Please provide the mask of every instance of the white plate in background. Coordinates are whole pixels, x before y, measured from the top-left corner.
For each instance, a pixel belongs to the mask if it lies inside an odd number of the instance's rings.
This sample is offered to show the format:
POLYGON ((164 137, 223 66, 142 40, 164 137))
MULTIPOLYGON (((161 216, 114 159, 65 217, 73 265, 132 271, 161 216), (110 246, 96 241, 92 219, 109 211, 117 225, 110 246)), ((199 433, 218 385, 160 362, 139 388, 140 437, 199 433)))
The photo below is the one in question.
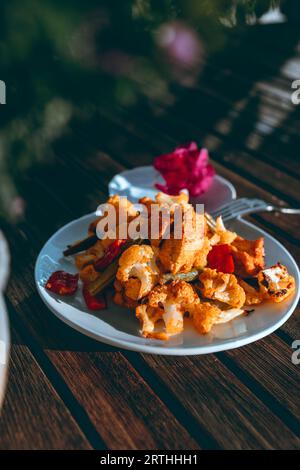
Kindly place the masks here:
MULTIPOLYGON (((155 187, 155 183, 164 183, 163 179, 153 166, 142 166, 130 170, 126 170, 117 175, 115 175, 108 185, 110 195, 118 194, 126 197, 133 202, 137 202, 141 198, 146 196, 154 199, 155 195, 158 191, 155 187)), ((230 202, 231 200, 236 198, 236 191, 233 185, 227 180, 219 175, 215 175, 212 184, 206 193, 190 201, 194 203, 204 204, 206 212, 213 212, 221 206, 230 202)))

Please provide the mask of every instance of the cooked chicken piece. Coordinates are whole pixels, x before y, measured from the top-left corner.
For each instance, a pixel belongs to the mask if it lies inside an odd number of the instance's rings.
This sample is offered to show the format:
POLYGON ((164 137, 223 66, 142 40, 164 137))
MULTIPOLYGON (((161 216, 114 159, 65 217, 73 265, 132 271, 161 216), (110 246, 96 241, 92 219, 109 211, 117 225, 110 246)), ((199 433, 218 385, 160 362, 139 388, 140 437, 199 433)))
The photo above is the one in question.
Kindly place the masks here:
POLYGON ((243 289, 238 283, 237 278, 232 274, 223 273, 219 272, 215 269, 205 268, 199 276, 200 284, 200 291, 204 297, 222 302, 227 304, 233 307, 239 308, 243 306, 245 302, 246 298, 245 293, 243 289))
POLYGON ((151 291, 148 297, 148 304, 138 307, 136 314, 141 321, 142 334, 145 335, 154 331, 155 323, 159 320, 163 320, 165 327, 165 331, 167 335, 172 334, 177 334, 183 331, 183 324, 184 314, 190 310, 199 300, 198 296, 191 285, 184 281, 174 281, 169 284, 157 286, 151 291))
POLYGON ((259 288, 257 289, 248 283, 241 279, 239 279, 239 283, 244 290, 246 296, 245 305, 248 306, 260 304, 264 299, 264 295, 261 292, 259 288))
POLYGON ((207 258, 208 254, 211 249, 212 248, 208 237, 204 237, 203 245, 200 250, 196 252, 194 263, 194 267, 199 270, 204 268, 207 264, 207 258))
POLYGON ((145 205, 148 215, 148 237, 153 247, 159 247, 162 239, 167 236, 168 233, 170 233, 170 228, 173 221, 173 217, 168 207, 164 209, 164 217, 160 206, 157 202, 147 197, 145 197, 141 199, 140 198, 139 203, 145 205), (158 215, 158 219, 156 228, 153 223, 153 219, 158 215))
POLYGON ((263 270, 258 273, 258 280, 260 287, 261 292, 265 298, 274 302, 281 302, 295 291, 295 280, 293 276, 289 275, 286 267, 279 263, 278 264, 263 270))
POLYGON ((188 272, 192 269, 198 254, 203 247, 204 243, 205 221, 204 215, 195 212, 190 204, 185 210, 184 215, 181 226, 181 233, 172 233, 170 239, 164 240, 159 251, 159 259, 165 272, 170 272, 174 274, 181 272, 188 272))
POLYGON ((155 254, 152 248, 146 245, 131 245, 121 256, 119 262, 119 267, 117 273, 116 278, 121 284, 124 290, 126 296, 134 300, 140 299, 149 293, 158 281, 158 276, 159 272, 155 262, 155 254))
POLYGON ((202 243, 202 240, 187 241, 183 236, 183 240, 177 240, 171 235, 170 239, 164 241, 159 253, 159 261, 161 262, 162 268, 164 272, 170 272, 174 274, 181 272, 187 273, 192 269, 196 255, 196 253, 200 251, 202 243))
POLYGON ((188 195, 182 192, 179 196, 171 196, 163 193, 159 193, 155 196, 155 200, 150 199, 149 197, 145 197, 139 200, 139 203, 145 205, 148 215, 148 228, 149 240, 151 241, 151 245, 155 247, 159 247, 163 238, 164 239, 169 238, 171 231, 171 227, 174 221, 175 214, 177 213, 180 208, 182 213, 186 208, 191 207, 188 203, 188 195))
POLYGON ((217 306, 211 304, 207 302, 196 304, 192 310, 191 316, 195 327, 199 332, 201 334, 205 334, 209 333, 214 325, 217 324, 226 323, 232 320, 238 316, 244 313, 244 310, 237 308, 233 308, 226 310, 222 310, 217 306))
POLYGON ((216 226, 214 232, 210 230, 208 234, 210 243, 210 245, 223 244, 230 244, 236 239, 237 235, 235 232, 232 232, 226 229, 221 216, 219 216, 216 220, 216 226))
POLYGON ((235 264, 235 272, 238 276, 245 277, 253 276, 257 274, 260 270, 264 268, 264 254, 265 256, 264 247, 264 240, 263 236, 258 239, 253 241, 244 239, 238 236, 231 245, 235 264))

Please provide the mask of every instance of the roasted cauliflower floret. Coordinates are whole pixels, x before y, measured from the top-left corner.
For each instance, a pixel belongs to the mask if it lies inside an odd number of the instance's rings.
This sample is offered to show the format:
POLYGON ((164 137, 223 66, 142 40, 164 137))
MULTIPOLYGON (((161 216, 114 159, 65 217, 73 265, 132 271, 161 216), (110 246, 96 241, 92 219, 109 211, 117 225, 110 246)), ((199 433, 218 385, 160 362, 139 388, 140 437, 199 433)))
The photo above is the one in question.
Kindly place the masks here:
POLYGON ((120 220, 123 216, 127 217, 128 220, 132 220, 134 218, 138 215, 137 211, 134 205, 127 197, 123 197, 118 195, 111 195, 104 206, 104 213, 105 211, 105 207, 106 205, 110 205, 114 207, 116 212, 116 222, 118 226, 120 222, 120 220))
POLYGON ((195 306, 192 311, 192 315, 191 315, 193 323, 195 327, 200 334, 205 334, 209 333, 211 329, 216 322, 220 315, 221 311, 218 307, 207 302, 203 302, 205 303, 200 303, 195 306))
POLYGON ((204 297, 210 299, 219 301, 227 304, 233 307, 239 308, 244 305, 246 297, 243 288, 239 285, 236 277, 232 274, 223 273, 219 272, 215 269, 205 268, 199 276, 200 284, 200 291, 204 297))
POLYGON ((258 273, 258 280, 261 292, 265 298, 274 302, 281 302, 295 291, 295 280, 293 276, 289 275, 286 267, 279 263, 278 264, 263 270, 258 273))
POLYGON ((164 340, 168 340, 169 336, 166 332, 162 331, 155 331, 156 323, 162 319, 162 315, 163 311, 158 308, 152 308, 144 304, 140 305, 136 309, 136 316, 140 322, 142 331, 142 335, 147 338, 157 339, 164 340))
POLYGON ((264 295, 259 288, 259 285, 257 289, 248 283, 241 279, 240 278, 239 283, 244 290, 246 296, 245 305, 247 306, 260 304, 264 299, 264 295))
POLYGON ((121 197, 118 195, 111 195, 104 206, 104 213, 90 224, 88 232, 90 235, 95 233, 98 223, 106 216, 105 209, 105 205, 111 205, 115 208, 116 214, 116 224, 119 225, 120 221, 120 217, 126 216, 129 221, 136 217, 138 214, 136 210, 134 205, 125 197, 121 197))
POLYGON ((233 308, 225 310, 221 310, 218 306, 206 302, 202 303, 199 303, 194 306, 191 313, 192 320, 195 327, 199 332, 201 334, 206 334, 210 332, 212 328, 215 324, 227 323, 243 313, 244 311, 238 308, 233 308))
POLYGON ((126 239, 130 238, 128 232, 129 223, 139 215, 134 205, 125 197, 114 195, 108 198, 106 203, 101 206, 102 215, 92 222, 89 228, 89 234, 96 233, 101 240, 102 247, 106 250, 115 239, 126 239))
POLYGON ((200 301, 193 287, 188 283, 184 281, 180 280, 176 280, 171 282, 167 284, 156 286, 150 293, 148 297, 148 304, 153 307, 157 307, 159 304, 163 304, 169 301, 179 302, 182 305, 186 307, 195 302, 200 301))
POLYGON ((184 314, 190 311, 193 305, 200 301, 195 291, 191 285, 184 281, 174 281, 169 284, 157 286, 151 291, 148 297, 148 305, 142 305, 143 309, 137 308, 136 314, 141 321, 141 327, 143 336, 149 336, 149 328, 152 328, 151 334, 154 330, 155 324, 158 320, 163 320, 165 327, 165 333, 168 335, 173 334, 177 334, 183 331, 184 314))
POLYGON ((211 230, 208 234, 211 246, 218 244, 230 244, 236 239, 237 235, 235 232, 232 232, 226 229, 221 216, 219 216, 216 220, 216 225, 213 233, 211 230))
POLYGON ((136 308, 138 304, 137 300, 133 300, 132 298, 127 297, 124 291, 122 284, 116 279, 114 283, 115 293, 113 299, 114 302, 118 305, 129 308, 136 308))
POLYGON ((140 299, 149 293, 153 288, 157 282, 159 273, 155 263, 155 255, 153 250, 150 246, 144 245, 131 245, 121 256, 119 262, 119 267, 117 273, 116 278, 121 284, 126 296, 134 300, 140 299))
POLYGON ((234 240, 231 245, 235 264, 235 273, 242 277, 255 276, 260 270, 264 268, 264 240, 263 236, 258 239, 253 241, 244 239, 238 236, 234 240))
POLYGON ((173 211, 175 206, 178 205, 185 206, 189 204, 189 195, 184 192, 180 192, 180 194, 176 196, 169 195, 165 193, 160 192, 156 194, 155 198, 157 203, 161 205, 167 206, 169 207, 171 211, 173 211))

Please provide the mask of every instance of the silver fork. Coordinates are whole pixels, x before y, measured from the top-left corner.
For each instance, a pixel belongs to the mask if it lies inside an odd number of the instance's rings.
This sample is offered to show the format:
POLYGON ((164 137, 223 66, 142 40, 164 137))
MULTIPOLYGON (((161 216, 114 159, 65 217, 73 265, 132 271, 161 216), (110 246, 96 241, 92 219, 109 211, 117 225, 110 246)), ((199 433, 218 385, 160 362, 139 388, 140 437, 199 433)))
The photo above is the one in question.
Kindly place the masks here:
POLYGON ((300 214, 300 209, 296 209, 292 208, 275 206, 268 203, 260 199, 240 198, 233 201, 221 207, 215 211, 211 212, 212 219, 214 219, 220 215, 221 215, 224 222, 231 220, 243 215, 264 211, 270 212, 274 211, 289 214, 300 214))

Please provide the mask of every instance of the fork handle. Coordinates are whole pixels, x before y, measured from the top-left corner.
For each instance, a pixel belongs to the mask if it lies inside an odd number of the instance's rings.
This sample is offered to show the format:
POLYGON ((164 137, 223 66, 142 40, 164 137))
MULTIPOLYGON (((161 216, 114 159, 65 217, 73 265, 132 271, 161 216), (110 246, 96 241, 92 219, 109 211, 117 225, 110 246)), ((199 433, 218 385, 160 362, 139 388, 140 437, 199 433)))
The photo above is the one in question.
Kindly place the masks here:
MULTIPOLYGON (((271 211, 275 209, 274 206, 271 205, 265 201, 259 199, 243 198, 242 197, 241 202, 243 202, 244 207, 239 209, 240 210, 235 210, 229 211, 229 213, 222 216, 224 222, 234 219, 240 216, 247 215, 258 212, 267 211, 271 211)), ((222 215, 222 208, 220 208, 220 212, 219 210, 220 215, 222 215)))
POLYGON ((256 199, 249 199, 245 198, 244 201, 246 203, 244 208, 224 216, 223 219, 224 222, 231 220, 244 215, 248 215, 252 213, 263 212, 277 212, 294 215, 300 214, 300 209, 274 206, 262 200, 256 199))
POLYGON ((286 214, 299 215, 300 213, 300 209, 292 208, 278 207, 280 208, 273 207, 271 210, 277 211, 286 214))
POLYGON ((234 219, 241 216, 248 215, 253 213, 262 212, 269 211, 267 212, 274 210, 274 207, 269 205, 266 202, 263 206, 263 204, 259 206, 258 205, 254 207, 249 207, 239 211, 234 214, 231 214, 231 215, 224 218, 223 219, 224 222, 234 219))

